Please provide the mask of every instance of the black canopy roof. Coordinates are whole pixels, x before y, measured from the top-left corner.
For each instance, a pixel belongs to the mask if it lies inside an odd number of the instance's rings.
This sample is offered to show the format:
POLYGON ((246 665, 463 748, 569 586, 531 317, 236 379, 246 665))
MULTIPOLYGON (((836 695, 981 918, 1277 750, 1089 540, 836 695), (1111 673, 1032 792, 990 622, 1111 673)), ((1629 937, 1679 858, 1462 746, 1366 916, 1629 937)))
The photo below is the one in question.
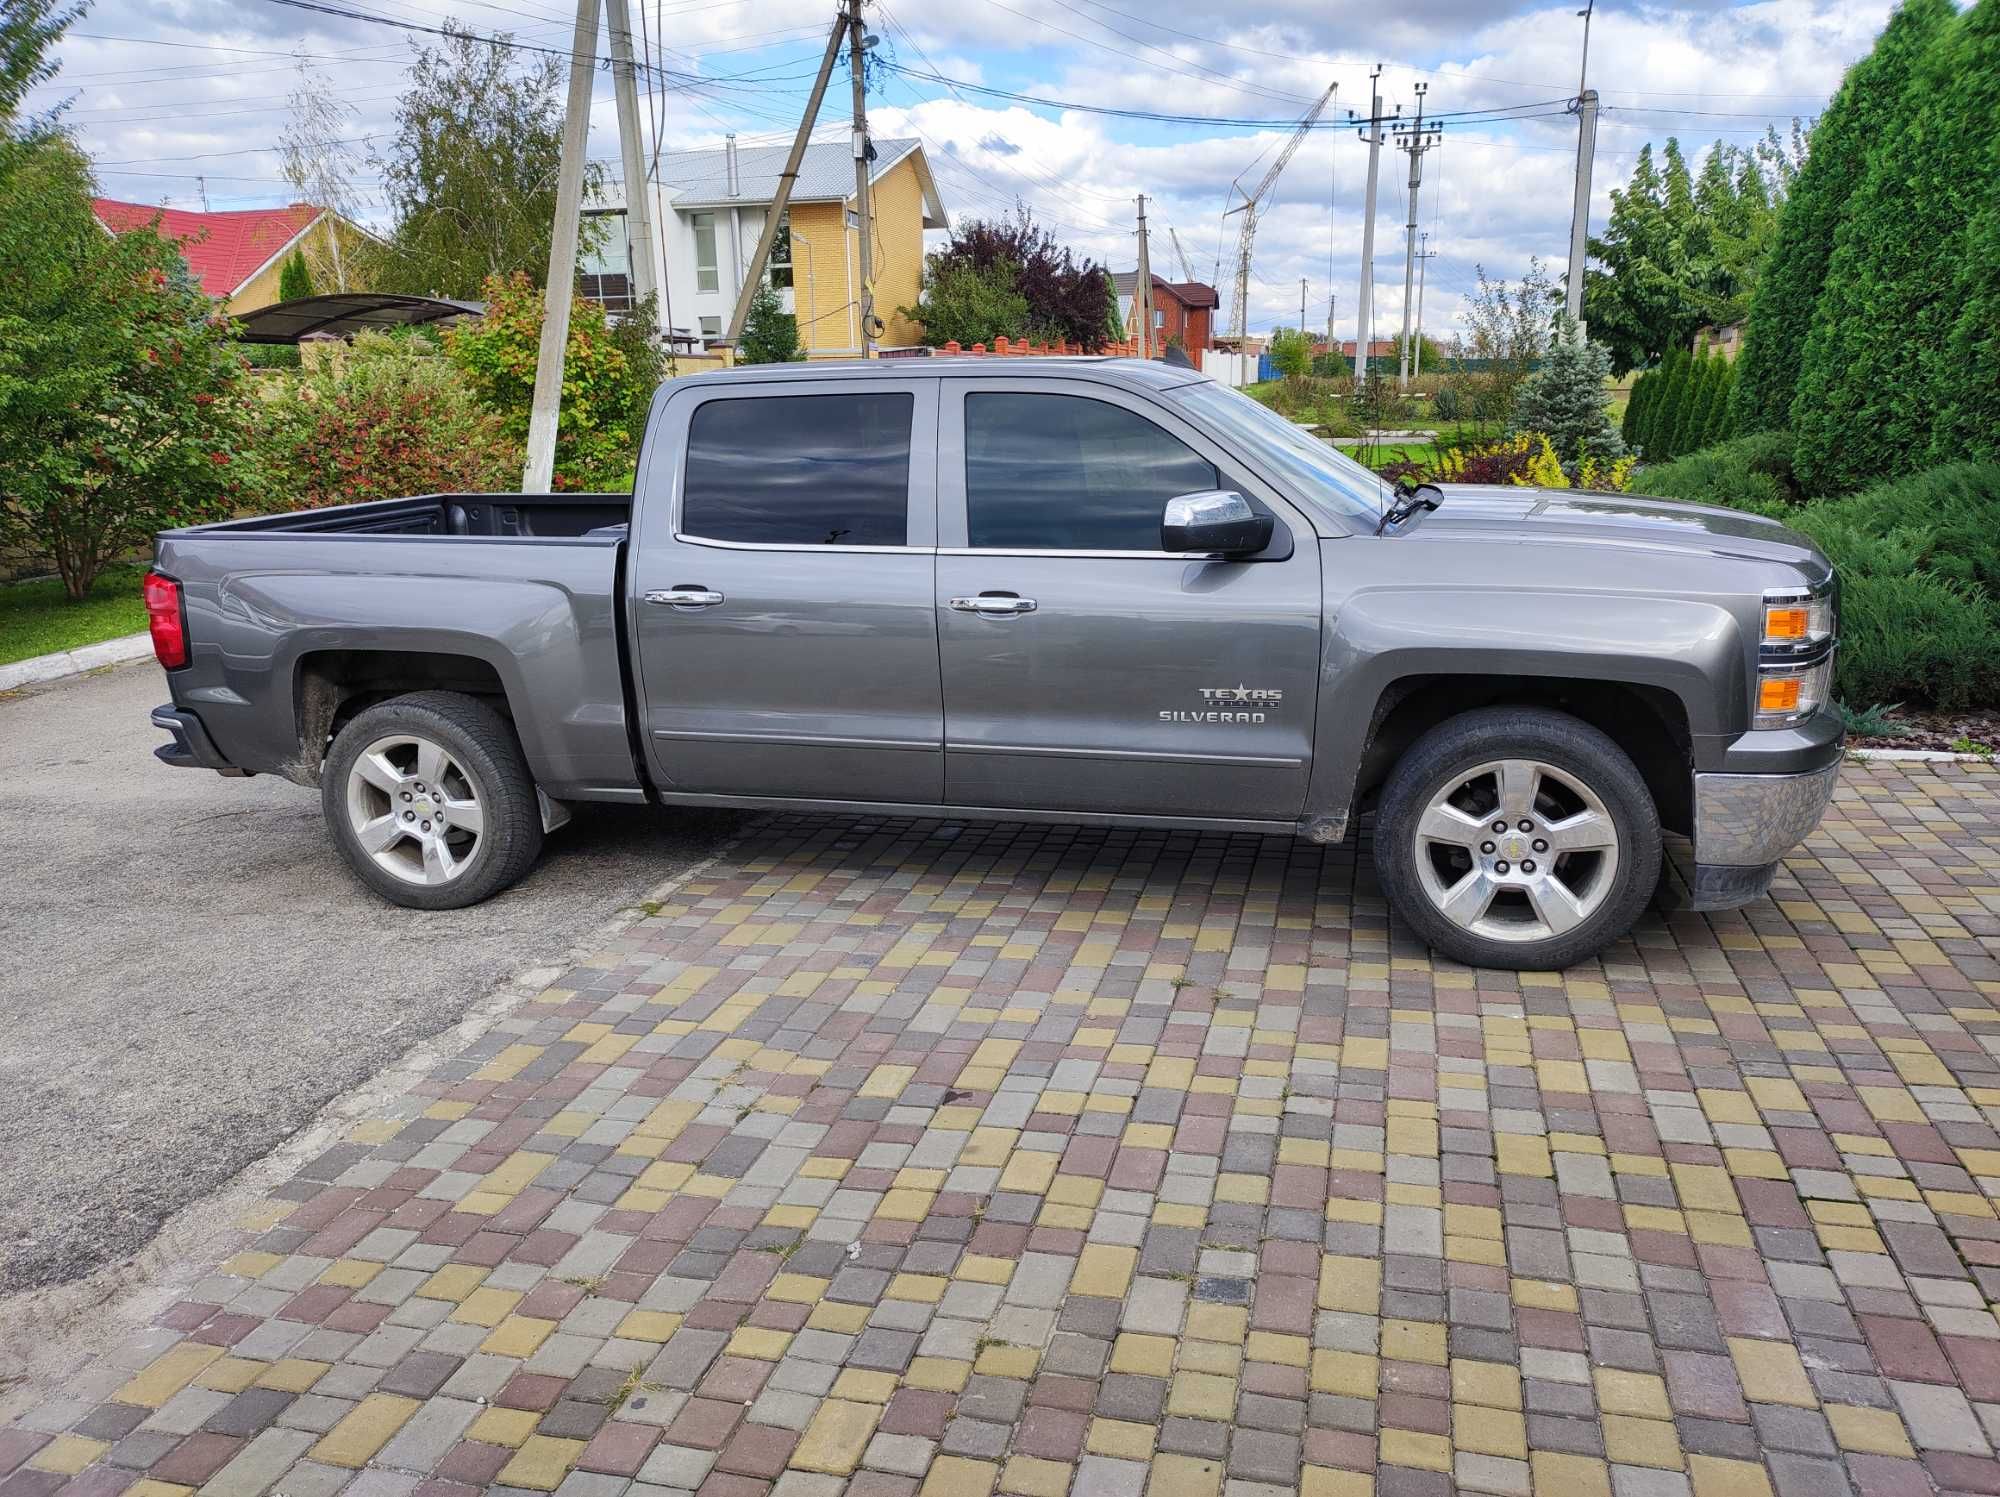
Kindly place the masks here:
POLYGON ((236 316, 239 340, 259 344, 294 344, 317 333, 347 338, 364 329, 378 330, 443 321, 463 316, 477 316, 484 312, 484 303, 407 295, 359 292, 319 295, 280 302, 236 316))

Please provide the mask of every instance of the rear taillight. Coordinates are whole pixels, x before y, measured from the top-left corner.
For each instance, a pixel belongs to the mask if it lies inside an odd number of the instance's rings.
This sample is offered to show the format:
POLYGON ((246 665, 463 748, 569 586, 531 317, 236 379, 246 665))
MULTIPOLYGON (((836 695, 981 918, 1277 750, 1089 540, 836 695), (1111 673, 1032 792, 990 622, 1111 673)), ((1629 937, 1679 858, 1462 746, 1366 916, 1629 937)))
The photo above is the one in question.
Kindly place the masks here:
POLYGON ((188 665, 188 647, 180 585, 177 581, 154 571, 149 571, 144 578, 142 588, 153 646, 160 666, 170 670, 188 665))

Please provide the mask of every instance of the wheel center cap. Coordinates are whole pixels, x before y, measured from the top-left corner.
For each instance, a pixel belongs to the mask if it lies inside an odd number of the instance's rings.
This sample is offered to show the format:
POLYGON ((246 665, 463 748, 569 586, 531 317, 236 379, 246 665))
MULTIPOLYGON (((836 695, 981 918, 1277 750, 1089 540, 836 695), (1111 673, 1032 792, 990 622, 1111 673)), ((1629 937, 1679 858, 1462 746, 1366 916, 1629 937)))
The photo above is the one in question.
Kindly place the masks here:
POLYGON ((429 817, 435 814, 434 804, 427 798, 419 797, 415 803, 415 807, 420 816, 429 817))
POLYGON ((1516 834, 1509 834, 1498 843, 1500 855, 1510 861, 1517 861, 1527 856, 1530 850, 1530 845, 1527 838, 1516 834))

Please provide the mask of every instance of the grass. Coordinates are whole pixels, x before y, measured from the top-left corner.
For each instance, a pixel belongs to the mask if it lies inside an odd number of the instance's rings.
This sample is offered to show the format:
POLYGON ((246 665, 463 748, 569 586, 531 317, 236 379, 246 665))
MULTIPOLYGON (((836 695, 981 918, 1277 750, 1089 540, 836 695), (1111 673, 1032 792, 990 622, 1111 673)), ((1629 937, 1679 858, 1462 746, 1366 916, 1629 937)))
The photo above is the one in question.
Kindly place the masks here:
POLYGON ((0 586, 0 665, 144 631, 148 625, 139 587, 144 568, 123 564, 107 569, 98 579, 89 596, 81 602, 68 602, 59 579, 43 579, 0 586))
POLYGON ((1440 448, 1434 443, 1402 444, 1398 443, 1382 444, 1371 447, 1361 438, 1335 440, 1334 445, 1346 455, 1363 464, 1377 469, 1393 463, 1409 461, 1429 466, 1437 460, 1440 448))

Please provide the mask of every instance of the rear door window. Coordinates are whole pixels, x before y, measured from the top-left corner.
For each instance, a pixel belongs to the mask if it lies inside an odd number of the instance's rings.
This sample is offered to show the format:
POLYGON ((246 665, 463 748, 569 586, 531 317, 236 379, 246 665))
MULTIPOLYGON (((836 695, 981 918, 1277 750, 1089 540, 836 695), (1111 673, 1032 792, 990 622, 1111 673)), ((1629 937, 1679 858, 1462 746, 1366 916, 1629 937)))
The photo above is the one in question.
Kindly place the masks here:
POLYGON ((860 392, 822 395, 722 397, 705 401, 693 411, 686 450, 680 532, 691 538, 778 546, 903 546, 907 544, 913 395, 906 392, 860 392))
POLYGON ((980 391, 964 396, 968 544, 978 549, 1159 551, 1164 504, 1176 496, 1220 487, 1215 467, 1147 418, 1113 403, 1081 396, 980 391))

